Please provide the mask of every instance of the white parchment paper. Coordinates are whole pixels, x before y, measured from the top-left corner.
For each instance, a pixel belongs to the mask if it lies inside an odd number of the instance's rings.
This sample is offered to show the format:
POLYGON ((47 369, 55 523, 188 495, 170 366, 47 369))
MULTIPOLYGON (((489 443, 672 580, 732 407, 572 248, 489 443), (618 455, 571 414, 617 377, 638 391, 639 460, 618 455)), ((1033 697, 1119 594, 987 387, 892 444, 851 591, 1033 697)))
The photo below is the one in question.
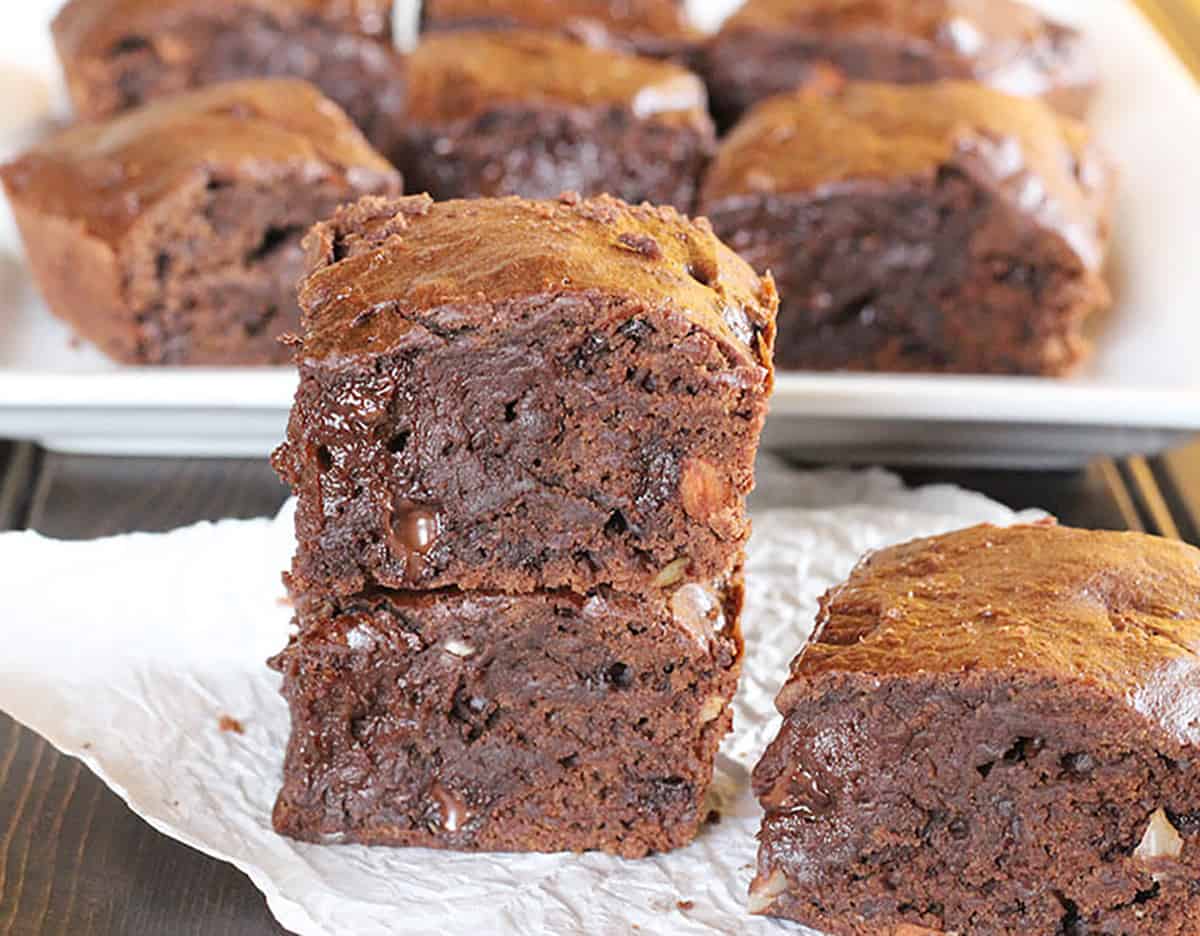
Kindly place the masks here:
POLYGON ((848 573, 863 551, 981 521, 1010 523, 1014 514, 978 495, 947 487, 908 490, 887 473, 799 473, 767 460, 753 502, 755 529, 749 552, 745 675, 736 705, 735 730, 720 754, 715 789, 724 816, 687 849, 639 862, 598 855, 466 855, 425 850, 303 845, 276 836, 269 823, 289 723, 277 680, 263 662, 286 643, 290 624, 279 576, 292 551, 291 518, 198 525, 163 535, 138 534, 78 543, 51 541, 31 533, 0 534, 0 708, 82 761, 156 829, 211 855, 232 862, 250 876, 283 926, 305 936, 439 934, 797 933, 798 927, 747 916, 744 901, 754 862, 759 811, 748 788, 749 770, 778 727, 772 699, 812 624, 817 596, 848 573), (244 733, 220 729, 222 715, 239 720, 244 733))

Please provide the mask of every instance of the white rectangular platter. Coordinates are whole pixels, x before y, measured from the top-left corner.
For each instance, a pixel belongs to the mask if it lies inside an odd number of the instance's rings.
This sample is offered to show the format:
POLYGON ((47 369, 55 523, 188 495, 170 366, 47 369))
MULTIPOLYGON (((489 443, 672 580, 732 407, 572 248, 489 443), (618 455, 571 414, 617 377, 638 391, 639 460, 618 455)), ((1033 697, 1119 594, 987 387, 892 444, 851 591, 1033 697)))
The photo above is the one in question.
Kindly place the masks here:
MULTIPOLYGON (((1192 77, 1130 0, 1039 0, 1050 13, 1083 27, 1099 62, 1103 85, 1090 121, 1122 172, 1111 277, 1118 304, 1098 329, 1096 356, 1084 372, 1071 380, 783 373, 779 378, 767 432, 767 444, 810 460, 867 462, 926 462, 1015 467, 1072 467, 1095 457, 1157 452, 1200 433, 1200 95, 1192 77)), ((263 456, 281 439, 296 378, 291 370, 118 368, 88 346, 74 346, 66 329, 48 315, 27 275, 7 205, 0 208, 0 437, 33 438, 52 448, 83 452, 263 456)), ((46 26, 55 0, 28 0, 12 13, 0 50, 0 157, 19 149, 63 106, 46 26)), ((692 4, 711 23, 724 0, 692 4)))

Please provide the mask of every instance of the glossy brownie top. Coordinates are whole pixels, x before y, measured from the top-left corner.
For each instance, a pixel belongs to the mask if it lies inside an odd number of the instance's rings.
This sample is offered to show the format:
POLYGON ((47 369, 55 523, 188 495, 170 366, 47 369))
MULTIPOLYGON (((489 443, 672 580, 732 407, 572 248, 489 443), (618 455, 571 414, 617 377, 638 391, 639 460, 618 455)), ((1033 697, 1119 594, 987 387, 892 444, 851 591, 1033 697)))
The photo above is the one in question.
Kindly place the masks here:
POLYGON ((425 23, 434 27, 461 24, 488 25, 512 25, 544 30, 561 28, 564 23, 593 23, 616 35, 651 36, 669 39, 695 39, 699 33, 688 25, 682 4, 674 0, 426 0, 423 7, 425 23))
MULTIPOLYGON (((1046 523, 1003 528, 984 525, 883 550, 866 558, 847 581, 824 595, 813 638, 792 664, 793 681, 827 674, 852 673, 873 677, 1016 673, 1076 682, 1126 702, 1185 743, 1200 743, 1200 549, 1143 534, 1077 530, 1046 523)), ((780 709, 790 709, 794 681, 780 694, 780 709)))
POLYGON ((804 89, 765 100, 753 109, 723 142, 705 181, 701 198, 706 207, 725 197, 754 193, 830 194, 849 183, 935 177, 943 167, 954 167, 1005 193, 1017 207, 1063 235, 1089 267, 1099 267, 1103 260, 1107 237, 1106 210, 1110 196, 1111 174, 1082 123, 1056 113, 1040 100, 1010 96, 973 82, 942 82, 917 86, 853 81, 836 90, 804 89))
POLYGON ((709 126, 706 91, 700 78, 685 69, 669 63, 588 46, 552 33, 502 29, 450 31, 427 34, 410 56, 408 76, 409 89, 408 116, 413 121, 437 124, 473 118, 495 107, 507 104, 591 107, 622 106, 636 117, 681 120, 704 127, 709 126))
POLYGON ((396 171, 371 148, 342 111, 306 82, 284 79, 266 79, 226 83, 156 101, 107 121, 76 126, 55 135, 1 170, 6 188, 26 207, 59 216, 79 219, 93 236, 115 241, 161 199, 193 179, 209 179, 212 185, 236 177, 266 181, 282 171, 311 171, 316 179, 332 172, 392 177, 396 171))
POLYGON ((279 17, 284 23, 295 17, 315 17, 364 35, 388 38, 391 26, 392 0, 70 0, 55 17, 52 27, 58 49, 64 58, 103 56, 113 53, 124 42, 136 39, 154 43, 157 32, 167 29, 194 15, 259 11, 279 17))
POLYGON ((309 360, 384 353, 399 347, 413 330, 504 327, 496 314, 500 303, 528 298, 548 301, 580 294, 629 297, 637 305, 672 310, 721 340, 740 362, 769 368, 777 298, 772 280, 762 278, 715 237, 705 220, 692 221, 669 207, 631 206, 605 195, 587 200, 568 194, 554 202, 508 198, 435 202, 424 195, 393 199, 368 197, 339 210, 333 219, 314 228, 306 240, 311 272, 300 293, 305 328, 300 357, 309 360))

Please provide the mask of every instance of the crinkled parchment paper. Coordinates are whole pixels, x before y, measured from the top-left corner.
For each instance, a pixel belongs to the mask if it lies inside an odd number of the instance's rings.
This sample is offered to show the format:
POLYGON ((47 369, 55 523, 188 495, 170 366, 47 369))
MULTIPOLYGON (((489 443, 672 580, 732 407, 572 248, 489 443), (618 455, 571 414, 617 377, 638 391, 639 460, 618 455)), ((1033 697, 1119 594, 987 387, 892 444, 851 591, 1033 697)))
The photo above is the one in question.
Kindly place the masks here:
POLYGON ((948 487, 908 490, 887 473, 800 473, 765 459, 753 503, 755 529, 749 552, 745 674, 736 706, 736 728, 719 757, 715 792, 724 817, 687 849, 638 862, 597 855, 468 855, 413 849, 309 846, 275 836, 269 824, 288 724, 276 677, 263 662, 286 642, 290 621, 279 578, 293 548, 290 512, 276 519, 199 525, 162 535, 134 535, 69 544, 22 532, 0 535, 0 563, 7 584, 0 595, 0 708, 84 762, 138 813, 161 832, 243 869, 263 892, 280 923, 302 935, 628 933, 797 933, 798 927, 747 916, 744 903, 754 861, 758 808, 749 791, 749 770, 778 725, 771 700, 812 624, 817 596, 848 573, 863 551, 981 521, 1011 522, 1012 513, 979 496, 948 487), (244 732, 221 729, 223 715, 238 720, 244 732))

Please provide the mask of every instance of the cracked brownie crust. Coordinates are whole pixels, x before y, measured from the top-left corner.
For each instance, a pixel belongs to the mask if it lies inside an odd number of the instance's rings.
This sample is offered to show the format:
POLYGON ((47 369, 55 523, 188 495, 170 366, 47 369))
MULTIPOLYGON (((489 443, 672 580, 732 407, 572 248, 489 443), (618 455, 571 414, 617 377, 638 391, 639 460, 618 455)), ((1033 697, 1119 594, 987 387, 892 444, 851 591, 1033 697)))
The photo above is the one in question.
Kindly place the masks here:
POLYGON ((749 0, 706 46, 703 69, 711 89, 714 110, 723 126, 730 125, 757 103, 773 95, 827 79, 830 73, 850 79, 902 84, 957 80, 977 81, 1010 94, 1044 98, 1057 109, 1080 116, 1086 109, 1096 80, 1095 69, 1078 33, 1013 0, 749 0))
POLYGON ((341 111, 305 82, 279 79, 228 83, 154 103, 106 121, 74 127, 56 135, 0 170, 34 275, 52 311, 118 361, 139 364, 261 364, 286 362, 291 354, 277 339, 299 325, 294 285, 305 267, 300 241, 309 227, 341 204, 365 194, 399 194, 401 177, 369 145, 341 111))
POLYGON ((276 76, 311 80, 342 107, 375 145, 387 151, 402 115, 404 100, 401 59, 391 48, 391 0, 221 0, 70 0, 53 21, 53 33, 74 106, 84 119, 102 118, 160 97, 227 80, 276 76))
POLYGON ((1040 102, 1008 96, 977 85, 949 82, 930 86, 851 84, 831 93, 806 90, 774 98, 757 107, 722 144, 705 180, 699 206, 719 235, 757 269, 771 269, 781 287, 778 365, 790 369, 995 373, 1055 376, 1070 373, 1089 352, 1084 326, 1089 317, 1108 306, 1109 293, 1102 274, 1107 248, 1111 175, 1082 125, 1054 113, 1040 102))
POLYGON ((979 527, 886 550, 866 559, 847 582, 824 596, 816 628, 777 701, 785 724, 754 772, 754 787, 766 813, 751 904, 755 911, 794 919, 831 934, 919 933, 1000 934, 1195 934, 1200 907, 1200 787, 1194 768, 1200 746, 1200 550, 1138 534, 1089 532, 1036 524, 1009 528, 979 527))
POLYGON ((637 594, 731 574, 750 530, 744 507, 772 378, 775 291, 698 223, 665 208, 631 207, 610 198, 538 202, 510 199, 434 203, 424 196, 395 200, 365 199, 314 230, 308 241, 312 271, 301 291, 305 331, 297 353, 301 379, 285 445, 276 453, 275 466, 299 495, 293 589, 349 595, 366 587, 491 589, 513 592, 566 588, 582 593, 604 584, 637 594))
POLYGON ((465 592, 370 593, 341 604, 308 599, 299 606, 300 635, 272 663, 284 676, 283 691, 291 706, 293 729, 273 821, 279 832, 305 840, 499 851, 603 850, 631 858, 679 847, 692 839, 702 819, 716 748, 732 722, 729 707, 741 662, 739 573, 724 585, 681 584, 670 594, 646 601, 601 590, 585 597, 559 591, 522 596, 465 592))
POLYGON ((715 139, 704 86, 699 77, 676 65, 584 45, 561 36, 524 30, 466 30, 428 34, 409 58, 409 97, 402 142, 394 156, 412 191, 426 191, 438 199, 515 195, 532 198, 553 198, 565 190, 612 195, 632 203, 648 201, 690 211, 715 139))

